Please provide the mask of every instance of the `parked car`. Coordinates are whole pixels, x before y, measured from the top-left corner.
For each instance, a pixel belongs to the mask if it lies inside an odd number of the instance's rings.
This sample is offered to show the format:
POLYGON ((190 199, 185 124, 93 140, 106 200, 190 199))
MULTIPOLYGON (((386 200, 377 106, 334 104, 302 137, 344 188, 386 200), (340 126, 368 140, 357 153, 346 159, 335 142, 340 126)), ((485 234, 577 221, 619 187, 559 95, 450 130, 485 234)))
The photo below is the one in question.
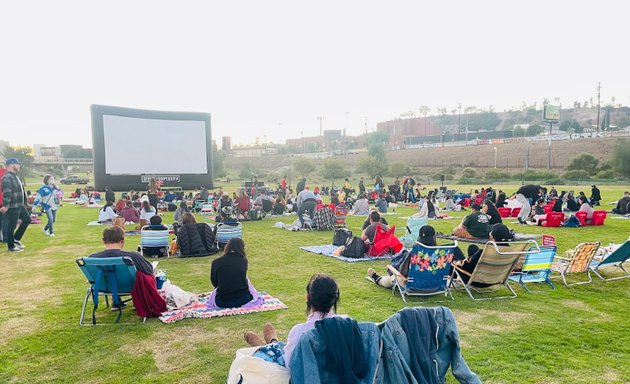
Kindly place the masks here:
POLYGON ((88 178, 84 178, 80 177, 77 175, 70 175, 70 176, 66 178, 62 178, 60 181, 61 184, 88 184, 89 180, 88 178))

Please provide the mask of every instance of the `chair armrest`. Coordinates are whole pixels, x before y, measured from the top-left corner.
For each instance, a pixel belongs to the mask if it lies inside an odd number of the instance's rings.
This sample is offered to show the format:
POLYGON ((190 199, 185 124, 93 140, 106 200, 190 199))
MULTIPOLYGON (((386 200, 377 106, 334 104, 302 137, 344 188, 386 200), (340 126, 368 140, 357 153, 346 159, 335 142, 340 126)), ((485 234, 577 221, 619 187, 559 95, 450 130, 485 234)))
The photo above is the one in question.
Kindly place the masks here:
POLYGON ((554 256, 554 259, 558 259, 562 261, 571 261, 571 259, 569 258, 558 256, 554 256))

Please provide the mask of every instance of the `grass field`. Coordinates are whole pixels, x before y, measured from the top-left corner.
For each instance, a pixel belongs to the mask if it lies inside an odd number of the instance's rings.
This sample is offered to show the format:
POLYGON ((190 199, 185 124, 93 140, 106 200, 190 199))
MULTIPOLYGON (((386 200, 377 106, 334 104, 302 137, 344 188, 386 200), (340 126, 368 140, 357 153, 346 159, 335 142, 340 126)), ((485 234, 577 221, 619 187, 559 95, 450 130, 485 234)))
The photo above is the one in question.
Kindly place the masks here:
MULTIPOLYGON (((124 311, 123 324, 112 324, 116 315, 104 309, 98 311, 98 322, 109 325, 80 327, 77 322, 87 284, 73 259, 101 250, 101 227, 87 227, 86 223, 96 219, 98 210, 66 204, 60 209, 54 238, 45 237, 42 224, 30 226, 23 240, 27 247, 25 252, 14 254, 0 251, 0 382, 19 383, 81 382, 224 383, 236 349, 246 345, 241 336, 245 330, 260 330, 264 322, 273 322, 283 339, 292 326, 305 319, 305 286, 310 276, 317 272, 329 273, 337 279, 341 292, 339 311, 361 321, 382 321, 405 306, 400 297, 363 279, 369 266, 384 271, 386 262, 346 263, 298 250, 299 246, 331 243, 332 232, 291 232, 272 227, 276 218, 244 223, 244 239, 247 246, 250 279, 259 290, 265 290, 289 306, 287 310, 205 320, 189 319, 168 326, 153 318, 143 325, 129 308, 124 311)), ((412 299, 412 305, 423 306, 446 305, 454 311, 459 327, 465 359, 485 383, 630 383, 630 279, 611 282, 595 280, 592 284, 566 288, 556 279, 556 291, 542 285, 529 294, 515 287, 519 298, 471 303, 464 291, 454 292, 454 302, 441 297, 412 299)), ((552 234, 557 237, 559 252, 563 252, 583 241, 622 242, 630 236, 630 221, 608 218, 604 227, 558 228, 521 227, 508 221, 508 225, 520 232, 552 234)), ((166 270, 171 281, 185 290, 198 293, 210 291, 209 270, 213 257, 186 259, 160 259, 160 268, 166 270)), ((607 186, 602 190, 603 202, 616 201, 627 186, 607 186)), ((449 232, 462 215, 456 213, 457 219, 430 222, 440 231, 449 232)), ((364 218, 348 218, 349 227, 357 234, 364 218)), ((126 250, 135 250, 140 237, 127 237, 126 250)), ((406 221, 389 215, 390 223, 402 226, 406 221)), ((403 217, 413 214, 412 208, 396 209, 403 217)), ((511 193, 517 186, 501 185, 503 189, 511 193)), ((165 213, 165 222, 172 222, 172 213, 165 213)))

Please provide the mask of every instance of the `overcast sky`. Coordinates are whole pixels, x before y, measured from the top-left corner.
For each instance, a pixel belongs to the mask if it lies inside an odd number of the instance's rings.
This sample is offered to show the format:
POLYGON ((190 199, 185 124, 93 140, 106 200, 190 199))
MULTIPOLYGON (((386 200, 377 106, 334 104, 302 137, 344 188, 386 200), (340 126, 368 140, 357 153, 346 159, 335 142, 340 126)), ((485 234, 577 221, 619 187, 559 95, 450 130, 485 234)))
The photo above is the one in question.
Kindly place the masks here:
MULTIPOLYGON (((363 132, 366 118, 369 131, 378 123, 423 105, 453 109, 460 103, 485 108, 491 105, 498 111, 557 96, 564 105, 595 97, 598 80, 602 82, 602 101, 630 104, 630 75, 628 71, 628 2, 616 1, 316 1, 84 1, 7 1, 0 5, 1 56, 0 61, 0 138, 13 144, 81 144, 91 147, 90 103, 156 110, 206 112, 211 113, 213 139, 231 135, 233 143, 253 143, 255 139, 279 142, 286 138, 315 135, 320 131, 317 116, 324 116, 323 129, 346 129, 349 135, 363 132)), ((174 141, 185 142, 186 138, 174 136, 174 141)))

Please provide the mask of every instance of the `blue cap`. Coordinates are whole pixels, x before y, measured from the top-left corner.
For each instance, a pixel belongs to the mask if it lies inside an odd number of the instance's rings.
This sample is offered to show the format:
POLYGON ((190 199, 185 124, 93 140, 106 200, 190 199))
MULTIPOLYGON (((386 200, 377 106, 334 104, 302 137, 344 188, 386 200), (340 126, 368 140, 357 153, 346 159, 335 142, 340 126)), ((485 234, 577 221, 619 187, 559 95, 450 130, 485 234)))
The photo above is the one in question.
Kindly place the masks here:
POLYGON ((5 164, 8 166, 8 165, 15 164, 21 164, 17 158, 11 158, 7 159, 5 164))

